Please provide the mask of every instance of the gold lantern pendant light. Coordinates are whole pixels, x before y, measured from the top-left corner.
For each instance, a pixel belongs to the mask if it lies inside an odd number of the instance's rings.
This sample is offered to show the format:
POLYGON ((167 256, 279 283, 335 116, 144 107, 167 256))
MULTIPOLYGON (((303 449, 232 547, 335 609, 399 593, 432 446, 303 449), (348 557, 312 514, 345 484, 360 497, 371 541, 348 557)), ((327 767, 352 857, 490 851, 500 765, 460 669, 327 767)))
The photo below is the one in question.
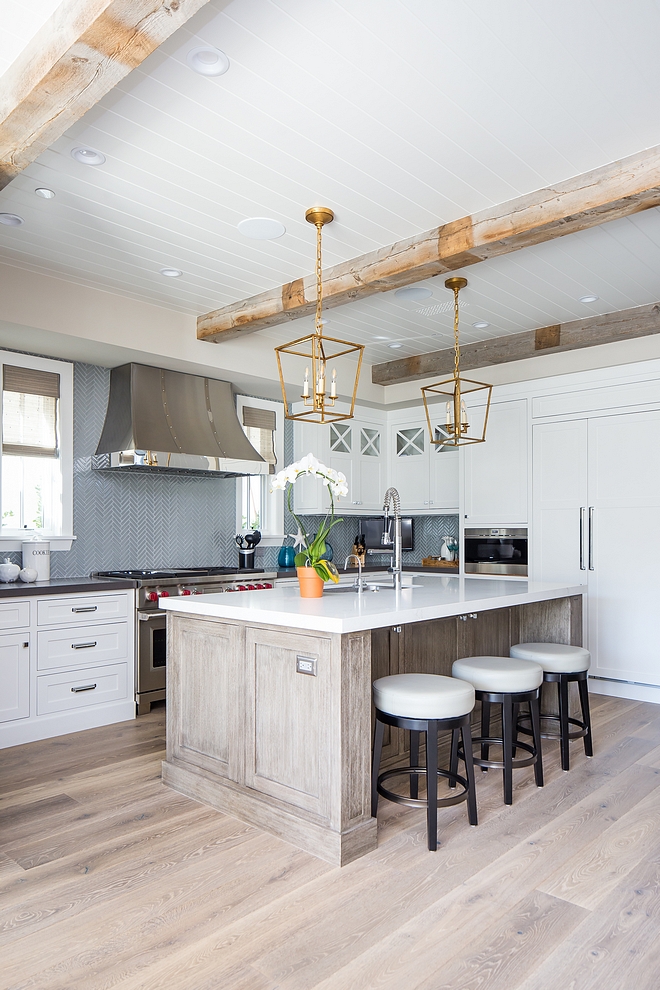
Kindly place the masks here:
POLYGON ((275 348, 286 418, 321 424, 353 418, 364 346, 324 335, 322 315, 322 260, 321 247, 323 226, 334 219, 333 211, 325 207, 316 207, 306 210, 305 219, 316 226, 316 312, 314 333, 275 348), (352 386, 352 395, 349 412, 342 412, 334 407, 338 398, 337 370, 333 363, 336 359, 351 354, 357 355, 357 365, 352 386), (302 400, 302 409, 294 413, 292 401, 287 398, 286 378, 301 381, 302 389, 293 401, 302 400), (294 362, 288 358, 305 359, 294 362), (301 373, 304 366, 304 379, 301 373), (328 381, 329 370, 332 376, 328 381))
POLYGON ((454 377, 421 388, 431 443, 446 448, 451 448, 485 441, 487 424, 493 386, 462 377, 460 373, 459 322, 459 291, 468 285, 466 278, 455 276, 445 280, 445 286, 454 292, 454 377), (482 392, 482 402, 471 403, 469 419, 464 396, 468 394, 482 392), (434 427, 432 421, 430 403, 435 408, 439 408, 441 422, 434 427), (436 399, 432 401, 435 396, 445 400, 444 404, 436 399))

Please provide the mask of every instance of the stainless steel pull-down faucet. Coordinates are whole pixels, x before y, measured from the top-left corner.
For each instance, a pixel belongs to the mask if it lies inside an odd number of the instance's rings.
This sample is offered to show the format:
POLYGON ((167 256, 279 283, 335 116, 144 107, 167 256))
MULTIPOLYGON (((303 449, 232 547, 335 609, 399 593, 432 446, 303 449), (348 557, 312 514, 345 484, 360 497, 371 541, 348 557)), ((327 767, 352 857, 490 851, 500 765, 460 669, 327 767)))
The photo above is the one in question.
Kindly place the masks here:
POLYGON ((390 487, 385 493, 383 506, 384 518, 383 531, 380 544, 387 546, 392 544, 389 534, 390 514, 390 504, 393 510, 394 524, 394 551, 392 564, 388 570, 393 576, 393 588, 401 589, 402 559, 402 541, 400 499, 397 489, 390 487))

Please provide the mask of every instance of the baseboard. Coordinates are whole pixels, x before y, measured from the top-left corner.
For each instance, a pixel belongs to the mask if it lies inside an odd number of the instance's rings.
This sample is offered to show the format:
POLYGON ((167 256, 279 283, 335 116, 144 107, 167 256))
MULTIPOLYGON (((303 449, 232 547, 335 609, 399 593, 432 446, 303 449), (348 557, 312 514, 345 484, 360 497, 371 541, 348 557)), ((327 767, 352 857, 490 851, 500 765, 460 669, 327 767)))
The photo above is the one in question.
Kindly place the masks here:
POLYGON ((588 681, 590 693, 617 697, 625 699, 649 702, 660 705, 660 686, 650 685, 590 676, 588 681))
POLYGON ((88 729, 134 719, 136 715, 135 702, 131 699, 115 702, 111 702, 97 708, 91 707, 75 711, 70 711, 13 720, 0 725, 0 749, 69 734, 88 729))

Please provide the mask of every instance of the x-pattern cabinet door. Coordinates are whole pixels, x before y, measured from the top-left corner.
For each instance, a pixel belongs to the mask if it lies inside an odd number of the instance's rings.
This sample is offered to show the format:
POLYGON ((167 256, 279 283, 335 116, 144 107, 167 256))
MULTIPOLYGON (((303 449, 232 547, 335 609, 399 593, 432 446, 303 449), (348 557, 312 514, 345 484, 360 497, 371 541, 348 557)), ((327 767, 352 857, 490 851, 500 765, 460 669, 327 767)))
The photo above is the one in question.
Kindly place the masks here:
POLYGON ((391 454, 391 477, 393 486, 398 490, 402 505, 406 511, 417 509, 428 511, 430 498, 429 493, 429 469, 428 454, 425 431, 425 426, 419 422, 407 423, 390 426, 391 454))

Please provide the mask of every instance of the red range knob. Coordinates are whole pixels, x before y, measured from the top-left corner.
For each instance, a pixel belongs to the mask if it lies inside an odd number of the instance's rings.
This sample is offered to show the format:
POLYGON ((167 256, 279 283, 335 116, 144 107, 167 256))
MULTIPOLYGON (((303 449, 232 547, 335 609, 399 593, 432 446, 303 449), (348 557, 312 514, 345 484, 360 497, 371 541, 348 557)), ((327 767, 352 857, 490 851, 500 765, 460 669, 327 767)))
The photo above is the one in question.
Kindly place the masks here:
POLYGON ((190 596, 191 594, 191 590, 189 589, 182 589, 180 593, 183 596, 190 596))
POLYGON ((158 599, 158 594, 155 592, 148 592, 145 597, 147 601, 157 601, 158 599))
POLYGON ((239 585, 237 589, 237 590, 242 591, 248 590, 246 586, 244 585, 239 585))
POLYGON ((160 591, 159 590, 158 595, 161 597, 169 597, 170 595, 168 591, 164 590, 160 591))
POLYGON ((247 585, 247 590, 255 590, 255 586, 254 584, 251 584, 247 585))
POLYGON ((273 588, 273 584, 271 583, 266 583, 261 586, 265 589, 271 589, 273 588))

